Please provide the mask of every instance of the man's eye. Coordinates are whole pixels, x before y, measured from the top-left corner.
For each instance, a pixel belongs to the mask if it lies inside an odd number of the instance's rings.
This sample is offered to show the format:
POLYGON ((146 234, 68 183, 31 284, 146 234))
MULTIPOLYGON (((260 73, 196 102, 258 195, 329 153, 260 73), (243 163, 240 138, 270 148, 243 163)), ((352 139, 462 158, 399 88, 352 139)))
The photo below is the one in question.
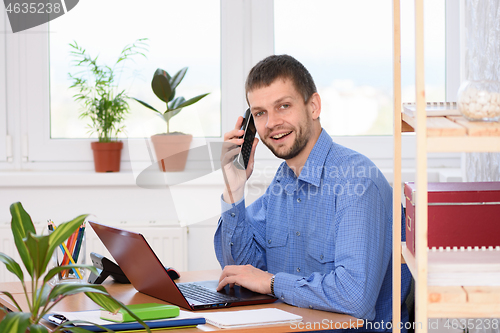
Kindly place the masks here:
POLYGON ((254 117, 259 117, 263 115, 264 113, 264 111, 260 111, 260 112, 255 113, 254 117))
POLYGON ((284 104, 279 107, 282 109, 286 109, 290 107, 290 105, 288 104, 284 104))

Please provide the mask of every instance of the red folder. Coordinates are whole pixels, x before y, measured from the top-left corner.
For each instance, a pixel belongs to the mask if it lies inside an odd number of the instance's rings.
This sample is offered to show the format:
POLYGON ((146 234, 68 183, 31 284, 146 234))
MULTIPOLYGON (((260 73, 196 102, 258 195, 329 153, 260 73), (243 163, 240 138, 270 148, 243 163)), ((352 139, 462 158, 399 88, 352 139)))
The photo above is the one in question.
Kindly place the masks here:
MULTIPOLYGON (((428 183, 428 247, 444 248, 463 247, 481 247, 500 246, 500 182, 465 182, 455 183, 450 182, 446 183, 428 183)), ((414 182, 405 183, 404 191, 406 199, 406 241, 408 249, 415 255, 415 203, 416 187, 414 182)))

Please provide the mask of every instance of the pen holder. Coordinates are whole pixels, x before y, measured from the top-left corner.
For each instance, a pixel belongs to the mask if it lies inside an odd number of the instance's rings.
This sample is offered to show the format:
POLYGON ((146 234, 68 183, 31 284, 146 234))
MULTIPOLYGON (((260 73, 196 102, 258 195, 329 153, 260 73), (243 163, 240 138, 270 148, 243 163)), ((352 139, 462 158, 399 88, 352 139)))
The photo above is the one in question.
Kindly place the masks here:
MULTIPOLYGON (((85 227, 81 227, 73 234, 60 246, 54 251, 51 262, 51 267, 60 266, 64 266, 73 264, 86 265, 86 246, 85 227)), ((63 270, 55 276, 52 282, 53 284, 70 282, 83 283, 87 283, 88 270, 81 268, 71 268, 73 269, 63 270)))

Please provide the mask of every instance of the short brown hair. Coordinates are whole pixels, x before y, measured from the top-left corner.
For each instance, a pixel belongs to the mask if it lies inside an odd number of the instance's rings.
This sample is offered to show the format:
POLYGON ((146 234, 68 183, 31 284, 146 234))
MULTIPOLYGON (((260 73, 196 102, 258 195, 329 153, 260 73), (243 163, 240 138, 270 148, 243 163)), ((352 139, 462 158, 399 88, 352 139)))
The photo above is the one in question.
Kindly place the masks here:
POLYGON ((262 60, 253 67, 249 73, 245 85, 245 91, 246 95, 253 89, 270 86, 277 78, 286 79, 291 79, 296 89, 303 96, 305 104, 309 100, 310 96, 317 92, 316 86, 310 73, 301 63, 291 56, 285 54, 283 55, 271 55, 262 60))

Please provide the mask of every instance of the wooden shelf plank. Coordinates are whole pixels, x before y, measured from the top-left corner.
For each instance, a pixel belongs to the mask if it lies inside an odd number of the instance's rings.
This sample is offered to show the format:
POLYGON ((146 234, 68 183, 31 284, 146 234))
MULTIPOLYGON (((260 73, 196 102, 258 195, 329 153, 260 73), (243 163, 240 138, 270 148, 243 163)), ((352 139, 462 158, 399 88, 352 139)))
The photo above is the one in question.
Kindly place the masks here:
MULTIPOLYGON (((427 117, 426 121, 427 133, 427 137, 432 137, 451 136, 455 137, 460 136, 467 136, 467 129, 460 124, 446 117, 427 117)), ((403 112, 402 115, 403 125, 403 129, 407 129, 408 133, 415 129, 416 125, 416 118, 412 117, 407 114, 403 112)))
POLYGON ((466 292, 468 296, 469 302, 473 303, 492 304, 500 304, 500 286, 465 286, 463 287, 466 292))
POLYGON ((496 318, 500 317, 500 287, 452 287, 430 286, 428 288, 429 292, 428 317, 439 318, 496 318))
POLYGON ((448 119, 464 127, 467 131, 467 135, 472 136, 500 136, 500 122, 472 122, 467 120, 461 116, 447 116, 448 119))
POLYGON ((451 136, 455 137, 462 136, 466 136, 467 132, 466 128, 460 125, 455 122, 450 120, 445 117, 427 117, 426 124, 427 122, 427 137, 434 137, 451 136))
POLYGON ((445 287, 441 286, 429 286, 428 288, 429 300, 429 304, 434 303, 441 303, 445 304, 454 303, 463 303, 467 302, 467 294, 465 290, 460 286, 449 286, 445 287))
MULTIPOLYGON (((427 129, 427 137, 432 138, 437 142, 439 141, 439 146, 436 148, 429 144, 431 151, 448 151, 452 152, 461 151, 471 152, 478 151, 497 151, 499 144, 483 144, 491 140, 491 137, 500 137, 500 122, 472 122, 467 120, 461 116, 444 116, 442 117, 427 117, 426 121, 427 129), (465 139, 466 144, 465 148, 461 148, 464 137, 472 138, 470 142, 465 139), (455 145, 451 142, 450 138, 460 140, 455 145), (434 138, 447 138, 442 141, 434 138), (481 145, 481 147, 476 147, 476 145, 481 145), (478 139, 484 137, 484 140, 478 139)), ((402 132, 414 132, 416 125, 416 119, 403 112, 402 115, 402 132)))

